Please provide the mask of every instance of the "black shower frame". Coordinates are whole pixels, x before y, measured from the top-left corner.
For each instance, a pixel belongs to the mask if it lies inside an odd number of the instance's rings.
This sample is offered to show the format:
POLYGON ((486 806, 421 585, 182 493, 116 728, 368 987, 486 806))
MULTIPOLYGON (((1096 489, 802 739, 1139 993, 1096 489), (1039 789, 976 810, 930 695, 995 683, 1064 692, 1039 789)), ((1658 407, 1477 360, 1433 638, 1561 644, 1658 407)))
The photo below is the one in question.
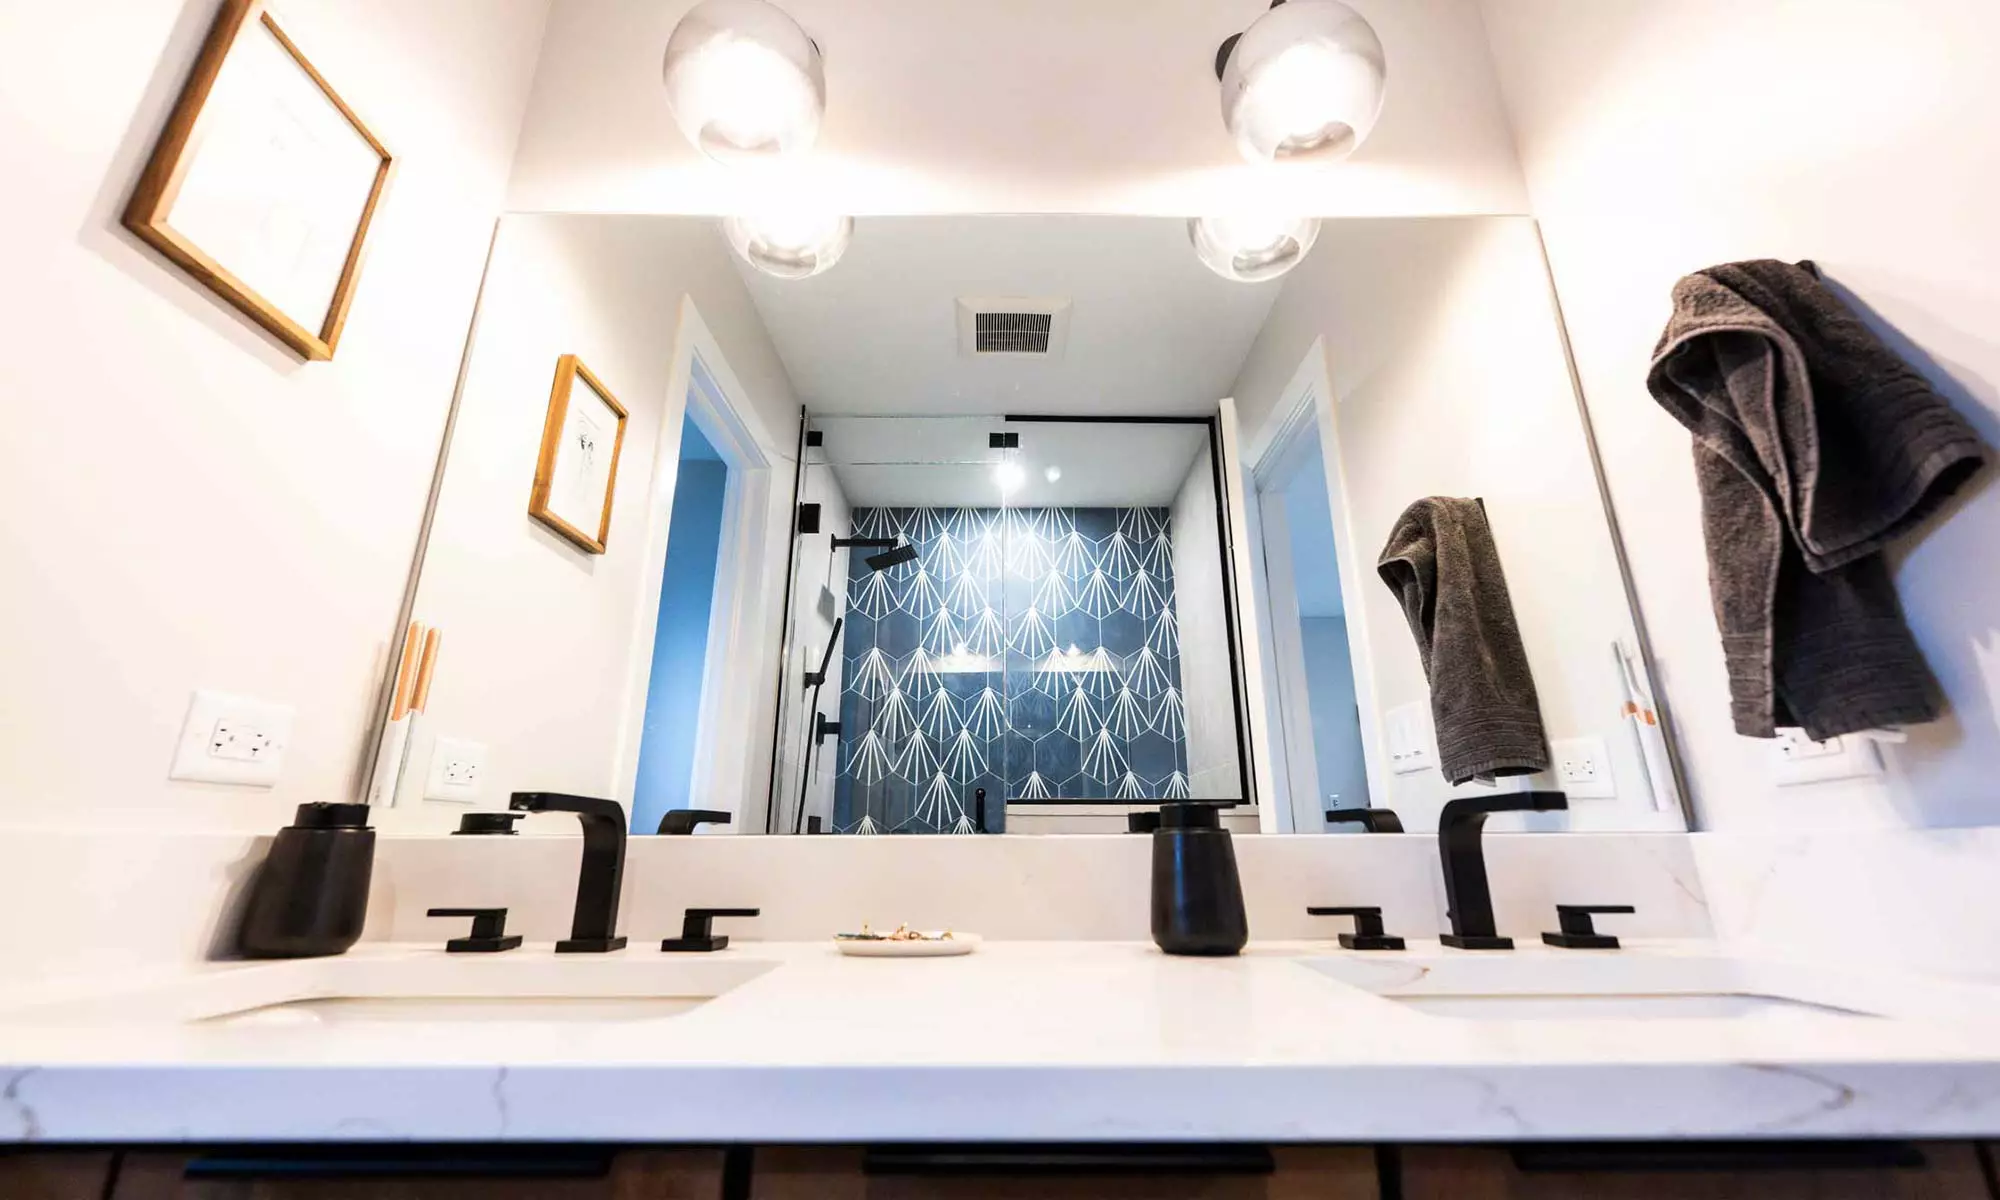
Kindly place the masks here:
POLYGON ((1238 746, 1240 795, 1234 802, 1224 798, 1204 798, 1207 802, 1224 806, 1253 804, 1256 799, 1252 753, 1252 737, 1246 701, 1247 681, 1242 652, 1234 552, 1235 533, 1229 512, 1225 456, 1220 413, 1206 416, 1020 414, 1003 414, 1002 422, 1024 424, 1200 425, 1208 429, 1226 633, 1230 663, 1232 706, 1238 746))

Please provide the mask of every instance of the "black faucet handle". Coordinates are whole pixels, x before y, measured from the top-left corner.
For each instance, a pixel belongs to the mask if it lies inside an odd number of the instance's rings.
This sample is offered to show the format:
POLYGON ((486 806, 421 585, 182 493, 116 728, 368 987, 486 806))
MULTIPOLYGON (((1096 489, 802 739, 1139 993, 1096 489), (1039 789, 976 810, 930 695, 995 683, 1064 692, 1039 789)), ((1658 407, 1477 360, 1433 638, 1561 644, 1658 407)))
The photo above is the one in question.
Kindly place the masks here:
POLYGON ((488 836, 517 834, 515 824, 527 817, 528 813, 516 811, 476 812, 463 814, 454 835, 488 836))
POLYGON ((466 907, 441 907, 427 909, 427 916, 435 918, 472 918, 470 936, 448 940, 446 946, 447 952, 501 952, 519 947, 524 939, 519 935, 509 935, 504 932, 508 909, 501 907, 488 908, 466 907))
POLYGON ((1365 833, 1403 833, 1405 829, 1397 813, 1393 809, 1356 807, 1324 810, 1323 816, 1325 821, 1332 824, 1349 823, 1360 823, 1365 833))
POLYGON ((1632 905, 1557 905, 1560 932, 1545 932, 1542 936, 1544 943, 1562 948, 1579 949, 1616 949, 1621 945, 1617 937, 1600 933, 1594 928, 1593 915, 1633 914, 1637 911, 1632 905))
POLYGON ((1352 918, 1355 926, 1354 933, 1340 933, 1338 940, 1343 948, 1353 950, 1403 950, 1407 944, 1402 937, 1386 934, 1380 906, 1309 906, 1306 911, 1311 916, 1344 916, 1352 918))
POLYGON ((705 823, 721 825, 731 824, 733 817, 731 813, 719 810, 686 809, 669 811, 662 815, 656 833, 663 835, 691 835, 698 826, 705 823))
POLYGON ((685 912, 681 937, 664 939, 661 944, 662 952, 709 952, 722 950, 728 946, 729 938, 725 935, 714 935, 711 922, 717 918, 747 918, 760 916, 760 908, 687 908, 685 912))

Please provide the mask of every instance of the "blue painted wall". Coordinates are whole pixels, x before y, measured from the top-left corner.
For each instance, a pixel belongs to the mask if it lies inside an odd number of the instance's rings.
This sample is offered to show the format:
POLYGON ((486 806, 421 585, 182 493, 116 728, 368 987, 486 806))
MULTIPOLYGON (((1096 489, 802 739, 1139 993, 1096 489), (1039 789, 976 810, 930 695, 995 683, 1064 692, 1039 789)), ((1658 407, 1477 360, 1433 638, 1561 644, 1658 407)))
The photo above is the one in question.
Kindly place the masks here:
POLYGON ((1291 543, 1292 570, 1300 619, 1303 658, 1306 671, 1314 752, 1320 789, 1319 807, 1366 807, 1369 801, 1355 687, 1339 573, 1333 513, 1324 460, 1318 437, 1313 437, 1309 452, 1300 462, 1284 490, 1284 502, 1291 543))
POLYGON ((842 732, 833 824, 838 832, 970 832, 974 789, 988 790, 988 830, 1000 830, 1002 800, 1156 800, 1189 795, 1169 514, 1165 508, 1006 509, 859 508, 852 515, 857 536, 901 538, 919 549, 919 561, 876 573, 864 565, 868 551, 850 551, 844 644, 842 732))
POLYGON ((665 811, 693 807, 689 793, 718 560, 727 468, 691 418, 685 420, 671 518, 632 819, 634 833, 652 834, 665 811))

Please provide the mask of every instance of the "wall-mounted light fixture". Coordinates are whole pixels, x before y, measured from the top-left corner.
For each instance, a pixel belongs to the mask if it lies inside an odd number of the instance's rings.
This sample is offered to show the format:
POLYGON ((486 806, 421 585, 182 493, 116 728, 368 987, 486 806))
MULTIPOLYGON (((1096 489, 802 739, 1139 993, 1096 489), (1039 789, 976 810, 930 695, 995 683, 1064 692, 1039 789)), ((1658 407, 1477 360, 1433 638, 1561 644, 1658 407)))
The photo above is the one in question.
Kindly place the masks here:
POLYGON ((1320 229, 1319 219, 1241 215, 1233 217, 1205 217, 1189 219, 1189 237, 1201 261, 1220 276, 1238 282, 1259 282, 1275 278, 1295 267, 1312 247, 1320 229))
POLYGON ((835 265, 852 239, 853 218, 795 209, 725 217, 724 233, 734 251, 759 270, 779 278, 799 279, 818 274, 835 265))
POLYGON ((1333 161, 1347 157, 1369 134, 1379 116, 1386 84, 1386 62, 1382 44, 1370 24, 1350 7, 1335 0, 1275 0, 1271 8, 1242 33, 1223 42, 1214 64, 1219 78, 1223 119, 1242 156, 1253 163, 1307 160, 1333 161))
POLYGON ((817 137, 825 106, 825 84, 819 48, 790 16, 765 0, 702 0, 679 21, 664 50, 663 77, 670 109, 682 133, 708 157, 724 162, 761 161, 794 154, 809 148, 817 137))

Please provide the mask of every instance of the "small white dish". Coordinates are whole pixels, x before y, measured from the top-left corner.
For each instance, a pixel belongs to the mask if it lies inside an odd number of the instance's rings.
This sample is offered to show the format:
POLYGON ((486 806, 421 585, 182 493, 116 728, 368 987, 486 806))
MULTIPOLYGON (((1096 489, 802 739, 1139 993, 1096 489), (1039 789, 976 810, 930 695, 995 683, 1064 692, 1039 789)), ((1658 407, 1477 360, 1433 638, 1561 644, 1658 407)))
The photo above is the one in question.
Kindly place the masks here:
POLYGON ((903 958, 947 957, 971 954, 981 941, 978 935, 954 931, 948 939, 930 932, 923 939, 891 939, 837 938, 836 944, 841 954, 856 957, 903 958))

